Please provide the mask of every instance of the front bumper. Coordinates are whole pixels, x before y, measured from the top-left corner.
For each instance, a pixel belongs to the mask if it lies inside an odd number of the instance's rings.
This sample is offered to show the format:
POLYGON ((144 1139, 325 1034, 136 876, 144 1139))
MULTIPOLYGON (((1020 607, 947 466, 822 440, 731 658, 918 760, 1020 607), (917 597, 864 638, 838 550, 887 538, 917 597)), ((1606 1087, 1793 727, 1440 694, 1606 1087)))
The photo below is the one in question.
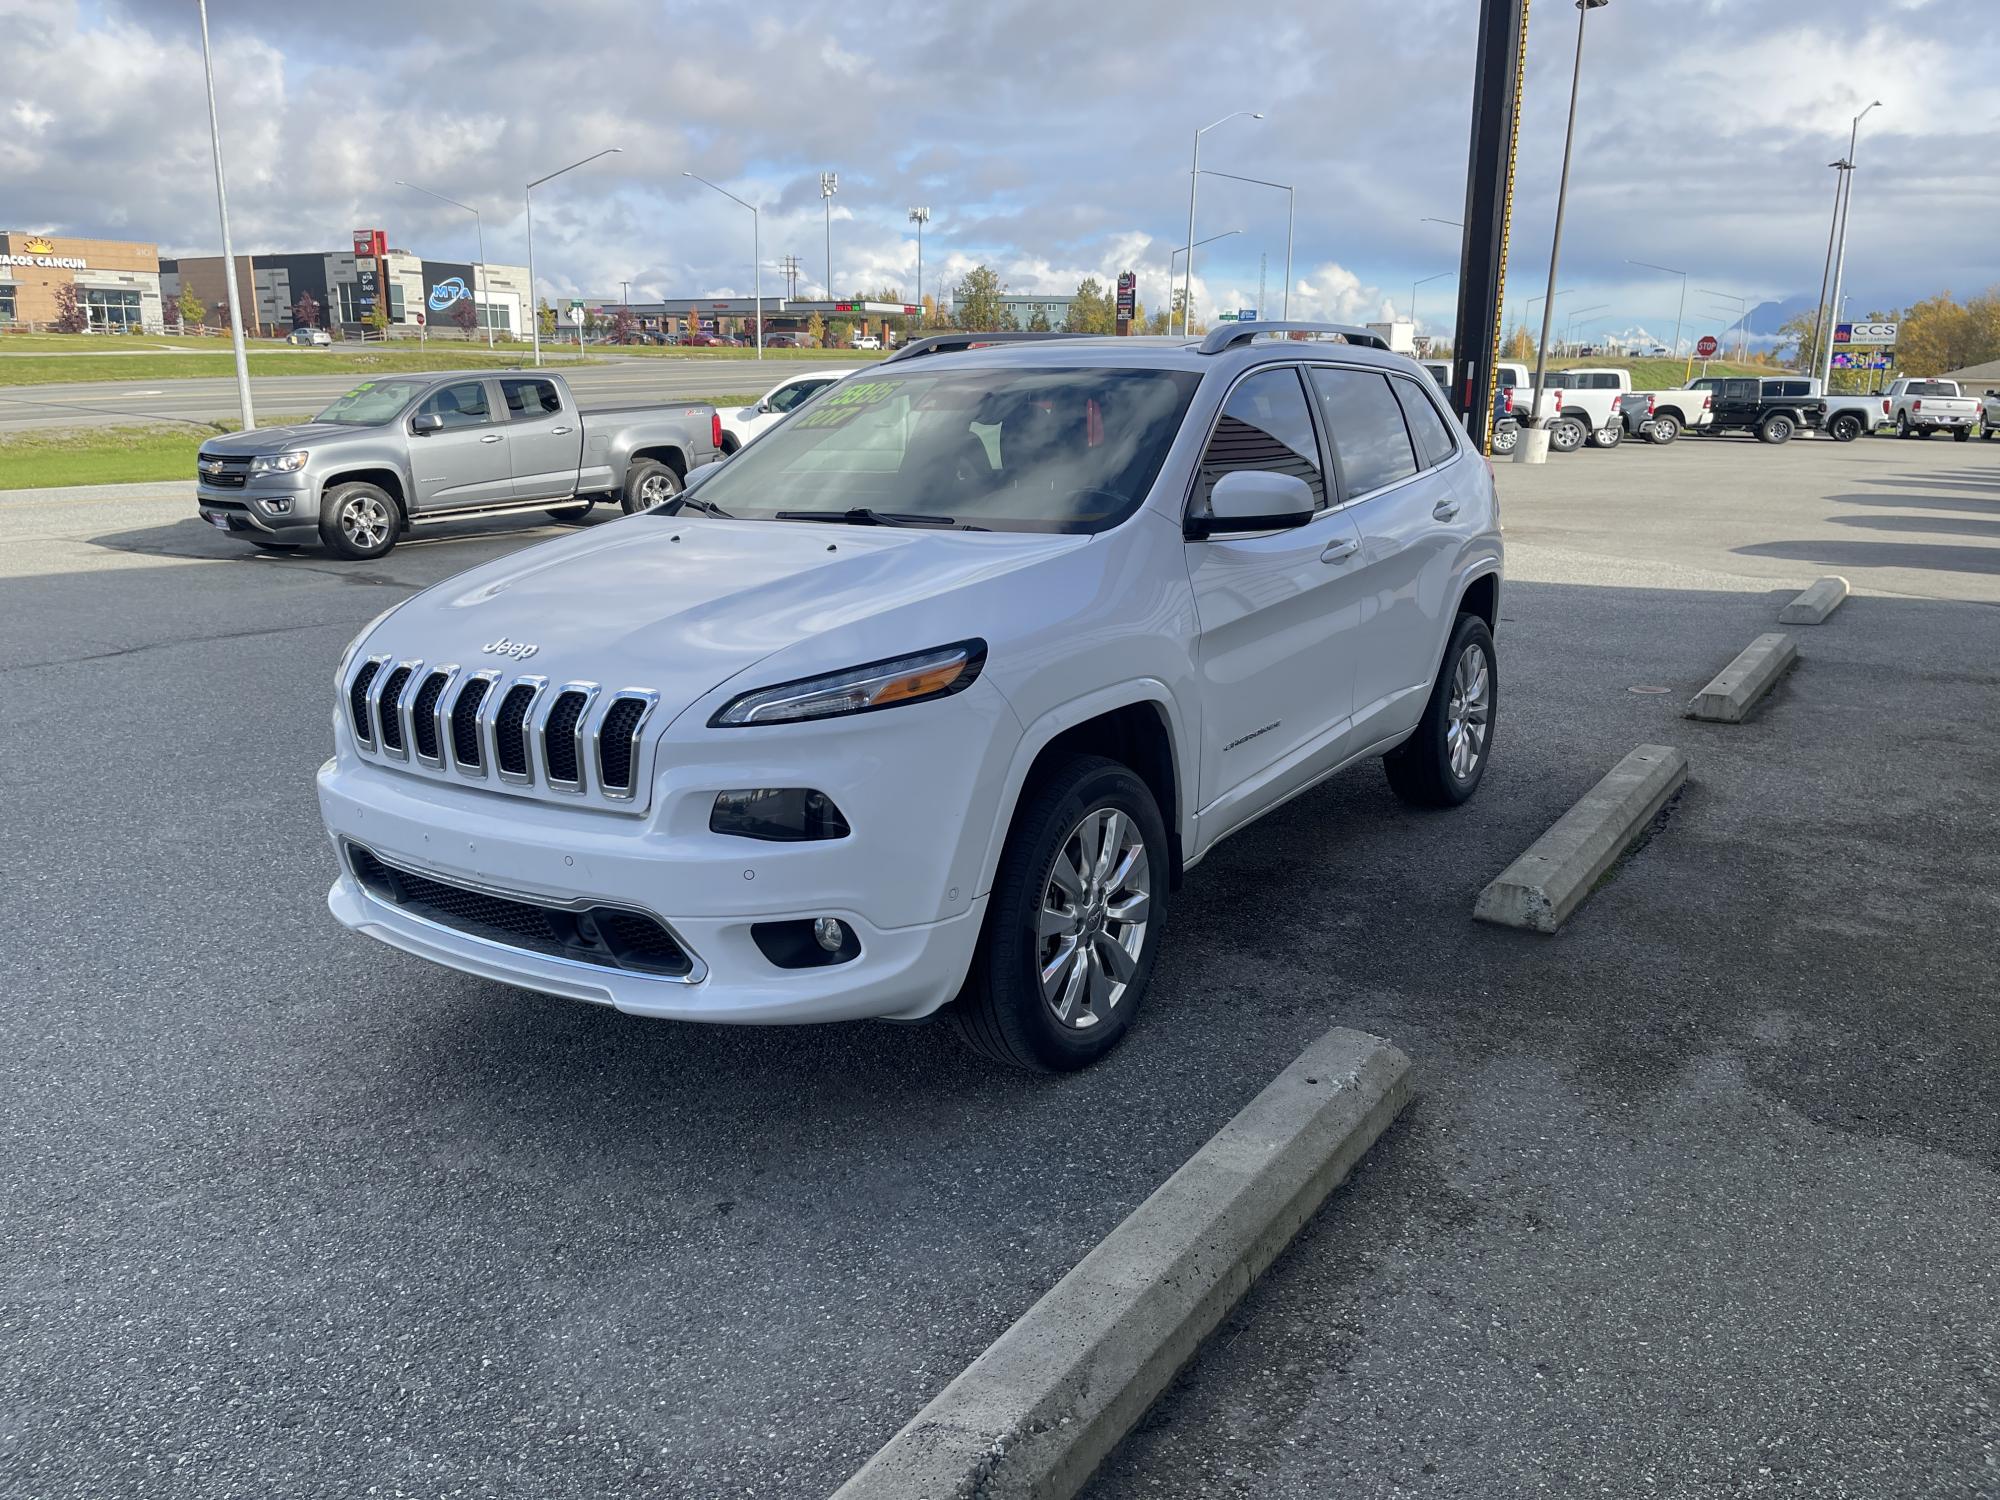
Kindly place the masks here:
POLYGON ((303 475, 260 476, 242 488, 217 486, 197 478, 197 512, 203 521, 234 533, 251 533, 262 539, 286 542, 306 542, 317 538, 317 510, 310 504, 311 492, 303 475))

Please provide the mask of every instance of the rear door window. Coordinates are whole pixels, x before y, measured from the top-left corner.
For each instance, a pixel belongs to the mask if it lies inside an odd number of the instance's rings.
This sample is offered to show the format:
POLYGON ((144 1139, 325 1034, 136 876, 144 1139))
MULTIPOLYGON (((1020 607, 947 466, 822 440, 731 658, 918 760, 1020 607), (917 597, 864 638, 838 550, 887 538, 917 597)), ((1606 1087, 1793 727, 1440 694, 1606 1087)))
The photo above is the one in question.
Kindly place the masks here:
POLYGON ((1453 457, 1457 450, 1454 430, 1419 386, 1408 380, 1391 377, 1391 387, 1401 407, 1420 460, 1424 467, 1435 467, 1453 457))
POLYGON ((1403 413, 1386 375, 1373 371, 1338 367, 1314 367, 1311 376, 1346 495, 1351 498, 1409 478, 1418 471, 1418 462, 1403 413))
POLYGON ((500 386, 511 417, 517 420, 538 418, 559 413, 562 409, 560 394, 553 381, 542 378, 517 377, 501 379, 500 386))
POLYGON ((1241 381, 1228 395, 1202 460, 1196 503, 1197 512, 1207 512, 1212 485, 1224 474, 1241 470, 1259 470, 1289 474, 1306 481, 1312 490, 1316 508, 1324 508, 1327 502, 1319 448, 1310 412, 1297 370, 1289 366, 1260 371, 1241 381))

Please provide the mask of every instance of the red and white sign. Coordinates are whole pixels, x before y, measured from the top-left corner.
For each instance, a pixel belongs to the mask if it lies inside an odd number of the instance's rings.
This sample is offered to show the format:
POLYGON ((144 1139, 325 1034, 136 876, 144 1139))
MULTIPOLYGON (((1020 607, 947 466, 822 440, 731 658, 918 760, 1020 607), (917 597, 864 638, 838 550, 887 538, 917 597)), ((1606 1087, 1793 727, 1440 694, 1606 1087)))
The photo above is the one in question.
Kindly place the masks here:
POLYGON ((1705 335, 1698 340, 1695 350, 1697 356, 1703 359, 1710 359, 1717 353, 1719 346, 1717 339, 1711 335, 1705 335))

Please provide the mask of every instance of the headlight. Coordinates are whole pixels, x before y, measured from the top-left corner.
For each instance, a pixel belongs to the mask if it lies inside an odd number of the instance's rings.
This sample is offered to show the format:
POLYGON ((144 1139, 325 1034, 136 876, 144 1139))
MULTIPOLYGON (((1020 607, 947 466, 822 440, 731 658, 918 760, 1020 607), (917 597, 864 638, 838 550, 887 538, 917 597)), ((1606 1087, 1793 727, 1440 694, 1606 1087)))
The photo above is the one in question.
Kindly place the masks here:
POLYGON ((305 450, 288 453, 256 456, 252 460, 249 473, 254 476, 261 474, 299 472, 305 465, 310 455, 305 450))
POLYGON ((709 727, 730 727, 818 719, 867 712, 950 695, 966 689, 977 679, 987 654, 984 641, 970 640, 916 654, 865 664, 851 669, 761 689, 735 698, 711 718, 709 727))

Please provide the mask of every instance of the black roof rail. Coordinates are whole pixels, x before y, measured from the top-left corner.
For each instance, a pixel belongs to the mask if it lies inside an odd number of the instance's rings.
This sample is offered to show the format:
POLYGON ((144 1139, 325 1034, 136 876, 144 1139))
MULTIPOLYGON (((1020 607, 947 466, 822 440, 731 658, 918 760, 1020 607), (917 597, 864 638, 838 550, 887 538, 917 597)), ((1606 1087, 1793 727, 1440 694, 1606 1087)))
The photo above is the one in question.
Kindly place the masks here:
POLYGON ((954 331, 921 337, 908 342, 881 363, 887 363, 928 354, 956 352, 976 347, 1006 343, 1084 338, 1092 335, 1062 332, 995 331, 987 332, 954 331))
POLYGON ((1318 322, 1284 321, 1254 321, 1221 324, 1209 331, 1200 345, 1200 353, 1214 355, 1264 334, 1299 332, 1340 335, 1346 343, 1390 351, 1388 342, 1361 326, 1318 322))

